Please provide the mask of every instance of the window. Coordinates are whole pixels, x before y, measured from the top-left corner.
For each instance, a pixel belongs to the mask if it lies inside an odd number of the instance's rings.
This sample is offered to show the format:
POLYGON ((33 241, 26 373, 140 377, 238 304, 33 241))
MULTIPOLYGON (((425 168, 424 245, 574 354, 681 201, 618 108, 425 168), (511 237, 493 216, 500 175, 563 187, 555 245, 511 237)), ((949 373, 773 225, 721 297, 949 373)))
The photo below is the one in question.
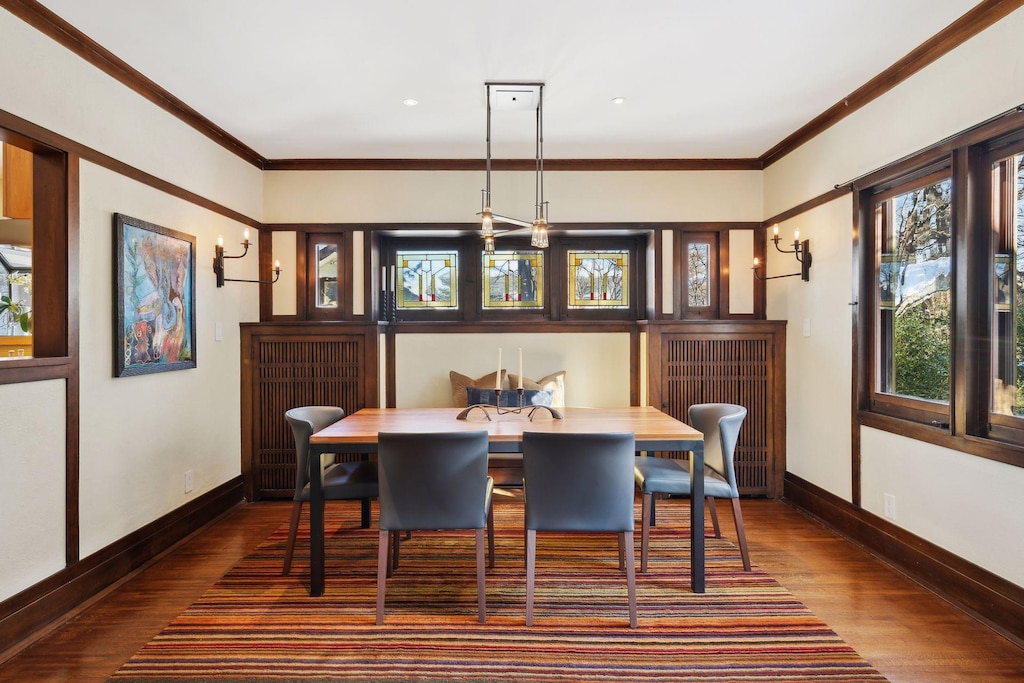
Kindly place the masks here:
POLYGON ((441 250, 397 251, 396 258, 401 287, 396 289, 398 310, 433 309, 457 309, 459 305, 458 294, 458 250, 441 250))
POLYGON ((516 309, 525 308, 538 309, 544 307, 544 252, 537 250, 525 250, 499 251, 489 254, 483 254, 482 289, 482 304, 484 309, 516 309))
POLYGON ((551 236, 549 249, 532 248, 528 239, 510 236, 499 239, 494 253, 485 253, 479 236, 439 237, 387 234, 379 237, 379 262, 381 307, 387 317, 393 311, 399 321, 445 321, 465 322, 505 320, 537 322, 565 320, 634 320, 644 318, 643 258, 648 234, 608 237, 551 236), (398 286, 390 284, 393 276, 398 286))
POLYGON ((580 309, 599 308, 626 308, 629 302, 629 252, 624 250, 568 250, 568 307, 580 309))
POLYGON ((681 231, 676 240, 678 244, 677 262, 681 264, 682 271, 678 280, 679 293, 678 300, 679 317, 686 319, 715 319, 719 317, 719 232, 697 232, 681 231))
POLYGON ((344 233, 311 232, 306 235, 306 247, 307 289, 306 294, 308 318, 312 320, 342 320, 351 314, 351 289, 349 261, 344 233))
POLYGON ((1006 119, 990 123, 955 137, 862 179, 855 205, 859 245, 859 303, 856 320, 858 409, 861 423, 999 461, 1024 466, 1024 261, 1024 125, 1020 117, 1014 130, 1006 119))
POLYGON ((921 410, 948 417, 951 357, 950 326, 951 298, 951 239, 952 235, 951 180, 947 170, 876 195, 873 202, 876 251, 877 301, 875 383, 877 393, 911 400, 932 402, 937 405, 917 405, 921 410))

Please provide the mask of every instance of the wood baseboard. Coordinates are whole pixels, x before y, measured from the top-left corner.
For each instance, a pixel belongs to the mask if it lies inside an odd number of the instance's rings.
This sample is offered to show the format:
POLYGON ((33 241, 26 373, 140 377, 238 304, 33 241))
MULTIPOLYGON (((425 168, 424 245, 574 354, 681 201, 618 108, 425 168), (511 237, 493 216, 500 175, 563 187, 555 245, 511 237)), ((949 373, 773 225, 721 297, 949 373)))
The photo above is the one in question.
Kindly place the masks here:
POLYGON ((1024 647, 1024 589, 950 552, 860 508, 787 471, 784 482, 784 498, 790 503, 817 518, 841 534, 988 626, 1020 647, 1024 647))
POLYGON ((0 603, 0 643, 6 644, 0 652, 0 663, 25 645, 30 639, 62 622, 78 607, 147 563, 243 500, 243 481, 240 475, 87 557, 0 603))

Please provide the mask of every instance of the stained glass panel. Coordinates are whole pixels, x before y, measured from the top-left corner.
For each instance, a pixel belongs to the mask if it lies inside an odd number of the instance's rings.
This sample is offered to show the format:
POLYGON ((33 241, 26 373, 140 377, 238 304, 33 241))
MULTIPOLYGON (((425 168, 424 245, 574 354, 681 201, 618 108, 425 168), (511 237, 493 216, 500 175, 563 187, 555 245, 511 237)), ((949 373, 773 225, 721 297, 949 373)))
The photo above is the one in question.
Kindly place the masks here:
POLYGON ((458 307, 458 255, 456 251, 398 251, 396 255, 400 285, 397 294, 397 308, 409 310, 436 309, 453 309, 458 307))
POLYGON ((687 258, 687 280, 688 304, 690 308, 711 307, 710 288, 710 271, 711 245, 707 243, 694 242, 689 244, 687 258))
POLYGON ((628 252, 619 250, 569 250, 568 255, 568 277, 569 309, 595 308, 628 308, 628 252))
POLYGON ((491 254, 483 253, 483 308, 541 308, 543 304, 543 251, 497 251, 491 254))

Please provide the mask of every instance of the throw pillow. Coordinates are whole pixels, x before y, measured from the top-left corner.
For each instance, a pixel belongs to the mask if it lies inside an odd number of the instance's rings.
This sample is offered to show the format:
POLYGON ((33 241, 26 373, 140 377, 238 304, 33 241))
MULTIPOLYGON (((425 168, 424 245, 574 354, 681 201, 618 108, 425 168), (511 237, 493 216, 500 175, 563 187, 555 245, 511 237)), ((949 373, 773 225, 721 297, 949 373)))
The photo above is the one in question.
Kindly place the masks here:
MULTIPOLYGON (((562 370, 548 375, 538 380, 533 380, 523 376, 523 387, 527 390, 534 390, 547 391, 551 393, 552 401, 550 405, 554 407, 565 407, 565 402, 564 383, 566 371, 562 370)), ((519 379, 519 375, 512 373, 508 373, 508 384, 510 388, 515 389, 518 387, 519 379)))
MULTIPOLYGON (((496 405, 496 398, 494 389, 483 389, 472 387, 467 388, 468 405, 496 405)), ((552 396, 551 392, 538 390, 524 390, 522 406, 540 405, 551 406, 552 396)), ((519 403, 518 391, 513 390, 503 390, 500 399, 500 407, 518 407, 519 403)))
MULTIPOLYGON (((458 407, 465 407, 472 404, 468 402, 466 392, 467 388, 472 387, 482 389, 494 389, 497 375, 497 371, 488 374, 476 379, 463 375, 454 371, 450 371, 450 381, 451 385, 453 406, 458 407)), ((501 372, 501 385, 503 389, 507 387, 506 373, 503 369, 501 372)))

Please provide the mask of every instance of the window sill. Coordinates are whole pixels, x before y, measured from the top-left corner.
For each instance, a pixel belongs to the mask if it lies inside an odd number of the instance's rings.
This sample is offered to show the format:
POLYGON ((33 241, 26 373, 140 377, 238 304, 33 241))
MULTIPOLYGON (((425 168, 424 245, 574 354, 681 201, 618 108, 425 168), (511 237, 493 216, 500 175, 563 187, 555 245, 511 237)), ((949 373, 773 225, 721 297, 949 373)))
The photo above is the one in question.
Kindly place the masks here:
POLYGON ((971 435, 952 435, 948 428, 932 426, 883 414, 866 411, 858 411, 857 416, 858 424, 968 454, 993 460, 1024 468, 1024 446, 971 435))

